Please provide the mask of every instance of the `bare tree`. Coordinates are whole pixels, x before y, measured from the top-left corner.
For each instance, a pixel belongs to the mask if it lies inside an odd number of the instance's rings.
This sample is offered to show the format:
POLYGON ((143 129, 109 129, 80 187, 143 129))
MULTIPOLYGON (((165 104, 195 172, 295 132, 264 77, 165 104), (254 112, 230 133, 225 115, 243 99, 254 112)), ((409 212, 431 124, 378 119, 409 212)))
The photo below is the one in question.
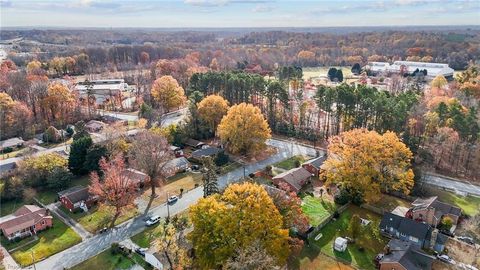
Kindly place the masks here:
POLYGON ((146 210, 145 213, 147 213, 156 195, 156 191, 155 188, 161 184, 165 180, 167 173, 165 166, 168 161, 172 159, 173 155, 171 151, 168 143, 165 137, 153 133, 149 131, 143 131, 136 136, 136 139, 132 145, 130 151, 131 162, 140 170, 150 177, 151 185, 151 198, 146 210))

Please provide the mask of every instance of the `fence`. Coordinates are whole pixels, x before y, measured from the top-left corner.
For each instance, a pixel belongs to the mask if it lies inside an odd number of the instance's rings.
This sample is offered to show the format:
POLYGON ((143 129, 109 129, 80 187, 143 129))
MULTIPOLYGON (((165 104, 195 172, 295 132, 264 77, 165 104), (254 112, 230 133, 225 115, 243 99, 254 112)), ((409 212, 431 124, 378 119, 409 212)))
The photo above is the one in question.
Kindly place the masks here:
MULTIPOLYGON (((318 225, 309 233, 308 237, 310 237, 312 235, 317 235, 321 229, 333 219, 334 213, 332 213, 327 217, 318 225)), ((349 203, 346 204, 337 208, 336 211, 340 214, 344 212, 348 207, 351 204, 349 203)))

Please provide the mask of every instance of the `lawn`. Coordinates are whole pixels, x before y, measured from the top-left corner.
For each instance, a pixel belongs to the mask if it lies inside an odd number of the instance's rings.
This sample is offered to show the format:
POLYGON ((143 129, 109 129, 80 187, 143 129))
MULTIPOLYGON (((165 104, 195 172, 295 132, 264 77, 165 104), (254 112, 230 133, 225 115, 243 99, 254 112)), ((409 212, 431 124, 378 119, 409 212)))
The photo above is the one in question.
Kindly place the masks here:
POLYGON ((71 270, 89 270, 100 269, 105 270, 128 269, 135 264, 132 260, 126 257, 121 254, 112 254, 111 250, 110 248, 105 251, 71 268, 71 270))
POLYGON ((15 200, 3 202, 0 202, 0 217, 2 217, 10 214, 14 212, 19 208, 25 204, 23 200, 24 199, 19 199, 15 200))
POLYGON ((32 264, 32 255, 31 251, 33 251, 35 261, 39 261, 54 254, 64 250, 80 242, 81 242, 81 237, 55 216, 53 216, 53 227, 42 232, 38 233, 39 240, 13 252, 11 255, 21 266, 27 266, 32 264))
POLYGON ((290 158, 289 158, 274 164, 274 165, 272 166, 281 168, 285 170, 289 170, 294 168, 297 167, 295 163, 298 161, 301 163, 302 163, 307 159, 303 156, 294 156, 290 158))
POLYGON ((385 209, 388 213, 389 212, 393 211, 397 206, 399 206, 410 208, 411 207, 411 203, 409 201, 393 196, 385 194, 382 194, 381 198, 378 202, 374 203, 372 203, 372 206, 385 209))
POLYGON ((335 205, 331 201, 324 199, 317 198, 307 195, 302 200, 302 208, 303 212, 307 215, 312 226, 317 226, 326 218, 335 211, 335 205))
POLYGON ((307 270, 318 270, 322 269, 329 270, 354 270, 354 268, 333 259, 319 252, 319 249, 314 247, 308 247, 306 245, 298 257, 288 263, 288 269, 293 269, 298 270, 296 269, 307 270))
MULTIPOLYGON (((92 233, 96 233, 100 229, 104 227, 108 227, 114 214, 114 208, 110 206, 102 205, 93 206, 88 212, 83 212, 73 213, 67 210, 62 207, 62 210, 68 215, 75 220, 80 224, 88 231, 92 233)), ((139 213, 136 207, 131 207, 126 209, 125 209, 123 213, 119 216, 115 223, 117 225, 122 223, 134 217, 139 213)))
POLYGON ((28 153, 28 152, 32 150, 28 147, 25 147, 11 152, 9 153, 5 153, 0 155, 0 160, 2 160, 10 158, 22 156, 28 153))
POLYGON ((438 189, 434 188, 429 188, 428 192, 430 196, 438 196, 440 201, 452 204, 457 206, 461 208, 464 213, 470 216, 473 216, 480 213, 480 197, 470 196, 464 196, 456 194, 451 192, 438 189))
MULTIPOLYGON (((38 191, 36 197, 38 200, 44 204, 49 204, 55 202, 58 196, 57 192, 52 190, 47 190, 43 191, 38 191)), ((88 186, 90 183, 90 177, 87 175, 83 175, 85 176, 76 177, 72 179, 69 184, 65 189, 67 189, 74 186, 88 186)))
MULTIPOLYGON (((163 186, 157 188, 156 193, 159 196, 153 201, 152 206, 153 207, 160 205, 166 202, 167 198, 167 192, 169 196, 176 195, 180 195, 180 189, 183 188, 185 192, 194 189, 196 185, 202 185, 202 173, 197 173, 188 172, 184 173, 180 173, 167 179, 167 183, 163 186)), ((150 188, 147 188, 142 195, 142 199, 148 202, 150 198, 151 193, 150 188)))
POLYGON ((352 264, 362 269, 376 269, 373 260, 376 255, 377 254, 382 251, 387 241, 383 237, 379 235, 378 225, 382 217, 358 206, 351 205, 342 213, 338 219, 329 223, 321 229, 322 237, 317 241, 314 240, 315 236, 314 234, 310 240, 311 248, 317 252, 321 252, 333 257, 337 258, 345 263, 352 264), (338 252, 333 250, 333 244, 337 236, 343 237, 347 236, 347 229, 353 214, 357 214, 359 217, 373 221, 369 225, 362 227, 362 231, 357 238, 355 243, 349 243, 346 252, 338 252))
POLYGON ((157 228, 160 223, 157 223, 155 226, 149 227, 143 231, 138 234, 135 235, 130 238, 134 243, 141 247, 145 248, 149 248, 153 240, 157 237, 159 232, 157 228))

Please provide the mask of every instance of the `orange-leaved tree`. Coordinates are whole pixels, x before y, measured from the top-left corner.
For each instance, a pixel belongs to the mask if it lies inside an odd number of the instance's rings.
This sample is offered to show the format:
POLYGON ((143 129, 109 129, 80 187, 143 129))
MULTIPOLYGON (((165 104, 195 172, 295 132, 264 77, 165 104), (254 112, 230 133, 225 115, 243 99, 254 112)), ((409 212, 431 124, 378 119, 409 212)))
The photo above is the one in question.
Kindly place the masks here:
POLYGON ((210 95, 201 100, 198 104, 198 112, 201 118, 209 124, 214 134, 218 125, 222 119, 227 112, 229 107, 228 103, 229 102, 222 97, 218 95, 210 95))
POLYGON ((155 80, 152 86, 151 94, 154 99, 166 113, 173 109, 181 106, 185 103, 186 99, 185 95, 184 90, 173 77, 168 75, 169 76, 163 76, 155 80))

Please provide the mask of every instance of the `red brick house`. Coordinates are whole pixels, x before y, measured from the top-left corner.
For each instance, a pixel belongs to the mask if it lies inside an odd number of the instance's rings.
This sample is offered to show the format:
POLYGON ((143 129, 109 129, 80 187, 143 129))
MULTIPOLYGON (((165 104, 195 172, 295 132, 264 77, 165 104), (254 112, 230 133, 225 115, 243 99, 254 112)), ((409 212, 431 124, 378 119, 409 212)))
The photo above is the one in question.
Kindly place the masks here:
POLYGON ((282 182, 287 184, 290 187, 291 191, 298 193, 303 186, 309 181, 312 176, 312 173, 302 167, 298 167, 300 168, 295 168, 280 174, 272 178, 272 182, 277 186, 282 182))
POLYGON ((325 155, 318 157, 307 161, 302 164, 302 167, 309 171, 312 174, 317 177, 319 176, 321 169, 322 164, 323 164, 327 157, 328 156, 325 155))
POLYGON ((59 199, 63 206, 71 212, 75 211, 76 209, 81 208, 85 210, 85 207, 89 208, 96 203, 98 199, 96 196, 92 196, 89 191, 88 187, 76 186, 71 188, 64 191, 58 193, 59 199))
POLYGON ((412 204, 413 207, 410 208, 406 215, 406 217, 422 222, 425 222, 432 226, 436 227, 441 222, 442 218, 448 216, 453 220, 453 224, 456 225, 461 215, 461 209, 457 207, 450 204, 439 201, 437 196, 424 199, 419 198, 415 200, 412 204))
POLYGON ((146 174, 142 172, 131 168, 128 168, 124 170, 122 174, 128 178, 137 185, 138 188, 143 188, 147 182, 148 183, 150 181, 150 177, 146 174))
POLYGON ((35 205, 25 205, 20 208, 10 217, 5 219, 0 225, 0 229, 3 235, 9 240, 13 240, 17 238, 22 238, 27 237, 33 235, 42 230, 52 227, 53 223, 52 222, 53 218, 47 209, 39 207, 35 205))

